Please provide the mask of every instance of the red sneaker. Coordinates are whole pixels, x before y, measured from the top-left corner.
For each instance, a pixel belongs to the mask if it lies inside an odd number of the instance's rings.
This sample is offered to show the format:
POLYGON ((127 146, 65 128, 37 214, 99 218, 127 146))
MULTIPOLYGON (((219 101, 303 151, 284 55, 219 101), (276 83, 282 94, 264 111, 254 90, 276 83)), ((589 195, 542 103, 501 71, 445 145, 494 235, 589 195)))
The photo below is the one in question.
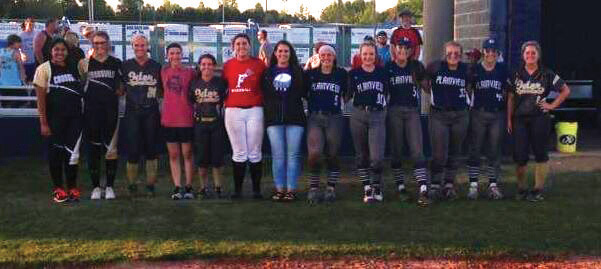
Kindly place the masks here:
POLYGON ((58 203, 62 203, 66 201, 67 201, 68 197, 67 193, 61 188, 59 187, 53 189, 53 200, 58 203))
POLYGON ((71 188, 73 189, 69 189, 68 193, 68 197, 69 201, 75 201, 73 202, 79 201, 81 194, 80 190, 77 188, 71 188))

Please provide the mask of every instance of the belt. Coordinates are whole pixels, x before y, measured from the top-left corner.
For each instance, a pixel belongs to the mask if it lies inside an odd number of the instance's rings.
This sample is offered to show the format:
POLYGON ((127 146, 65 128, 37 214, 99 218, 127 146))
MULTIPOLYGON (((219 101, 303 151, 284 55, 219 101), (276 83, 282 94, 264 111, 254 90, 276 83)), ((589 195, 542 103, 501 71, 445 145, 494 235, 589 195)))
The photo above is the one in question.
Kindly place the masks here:
POLYGON ((377 106, 359 105, 357 105, 353 106, 357 109, 365 111, 383 111, 384 109, 383 107, 377 106))
POLYGON ((488 112, 492 113, 504 111, 506 109, 502 108, 494 108, 484 107, 481 107, 477 108, 472 109, 474 110, 488 112))
POLYGON ((325 115, 323 116, 335 115, 340 114, 339 112, 325 111, 311 111, 310 114, 313 115, 325 115))
POLYGON ((235 108, 245 109, 249 109, 254 107, 256 106, 236 106, 235 108))
POLYGON ((463 108, 449 107, 443 107, 433 106, 431 107, 433 111, 445 112, 452 111, 463 111, 467 110, 467 108, 463 108))
POLYGON ((196 122, 201 122, 205 123, 212 122, 216 121, 218 118, 219 117, 196 117, 196 122))

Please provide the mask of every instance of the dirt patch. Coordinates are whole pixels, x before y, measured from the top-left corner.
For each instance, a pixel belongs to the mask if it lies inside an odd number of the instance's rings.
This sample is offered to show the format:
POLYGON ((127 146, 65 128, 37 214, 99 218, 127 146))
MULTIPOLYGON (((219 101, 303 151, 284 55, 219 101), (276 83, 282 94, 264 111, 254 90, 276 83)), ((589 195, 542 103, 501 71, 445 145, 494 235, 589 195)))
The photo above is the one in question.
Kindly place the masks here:
POLYGON ((559 157, 553 158, 549 161, 550 167, 554 172, 584 172, 601 171, 601 156, 578 156, 560 155, 559 157))
POLYGON ((601 258, 595 257, 574 257, 566 260, 556 261, 542 261, 538 262, 494 260, 488 261, 473 261, 465 260, 461 261, 443 260, 406 260, 366 259, 355 258, 328 260, 277 259, 268 259, 252 261, 236 260, 189 261, 167 262, 141 262, 113 265, 107 266, 102 268, 118 269, 123 268, 163 268, 169 269, 182 268, 192 269, 201 268, 346 268, 415 268, 419 269, 442 268, 516 268, 520 269, 547 268, 601 268, 601 258))

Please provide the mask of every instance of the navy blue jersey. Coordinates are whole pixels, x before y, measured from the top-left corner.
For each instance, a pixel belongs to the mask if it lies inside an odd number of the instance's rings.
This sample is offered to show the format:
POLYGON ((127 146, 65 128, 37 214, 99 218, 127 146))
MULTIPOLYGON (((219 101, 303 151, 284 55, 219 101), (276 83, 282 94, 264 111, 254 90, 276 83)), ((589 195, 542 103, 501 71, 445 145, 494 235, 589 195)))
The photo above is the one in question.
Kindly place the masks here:
POLYGON ((359 67, 350 71, 349 75, 350 77, 350 90, 353 97, 353 106, 369 106, 375 108, 384 109, 387 105, 387 100, 389 84, 389 78, 387 73, 384 68, 377 67, 371 72, 364 71, 363 68, 359 67))
POLYGON ((418 106, 419 92, 419 83, 424 77, 425 69, 422 63, 418 61, 409 61, 406 66, 402 68, 394 62, 388 62, 385 67, 390 78, 390 106, 399 106, 416 107, 418 106))
POLYGON ((477 64, 474 69, 473 77, 474 89, 472 96, 472 104, 473 108, 498 109, 503 109, 506 103, 504 99, 504 92, 507 88, 508 74, 506 67, 502 63, 497 63, 492 71, 487 71, 481 64, 477 64))
POLYGON ((310 112, 315 112, 320 111, 334 113, 341 113, 341 107, 342 99, 347 93, 348 75, 347 71, 341 68, 336 68, 329 74, 323 74, 319 68, 316 69, 313 69, 306 72, 308 100, 308 108, 310 112))
POLYGON ((467 65, 460 62, 456 70, 449 70, 448 66, 446 61, 437 61, 428 65, 427 70, 427 75, 431 82, 431 103, 434 108, 455 109, 467 109, 470 103, 470 99, 467 92, 467 87, 470 77, 467 65))
POLYGON ((513 72, 509 80, 509 86, 514 95, 514 116, 532 116, 541 115, 544 113, 538 104, 542 100, 546 99, 550 92, 554 91, 558 92, 565 84, 564 80, 562 79, 552 71, 546 68, 540 68, 532 74, 528 73, 522 65, 517 71, 513 72))

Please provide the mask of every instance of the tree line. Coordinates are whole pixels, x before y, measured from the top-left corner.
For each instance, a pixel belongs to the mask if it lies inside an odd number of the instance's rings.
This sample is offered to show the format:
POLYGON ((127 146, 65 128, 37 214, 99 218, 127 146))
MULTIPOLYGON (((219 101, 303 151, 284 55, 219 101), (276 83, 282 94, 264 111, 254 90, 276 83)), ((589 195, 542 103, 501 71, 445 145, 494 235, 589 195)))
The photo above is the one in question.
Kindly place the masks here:
MULTIPOLYGON (((300 9, 293 14, 289 14, 286 10, 279 11, 273 10, 266 11, 261 4, 257 3, 253 9, 240 11, 236 0, 221 0, 221 5, 216 9, 212 9, 204 5, 202 0, 197 8, 190 7, 184 8, 168 0, 164 0, 163 5, 156 7, 149 4, 144 4, 142 0, 121 0, 115 11, 103 0, 94 0, 95 20, 105 20, 155 22, 201 22, 212 23, 224 21, 235 21, 246 22, 249 18, 258 23, 329 23, 368 24, 381 23, 394 20, 400 11, 406 9, 412 10, 416 16, 416 22, 421 23, 423 0, 399 0, 395 7, 380 13, 374 13, 374 7, 373 0, 354 0, 349 2, 338 0, 324 9, 319 19, 310 15, 307 6, 301 5, 300 9)), ((0 0, 0 18, 10 19, 32 17, 39 19, 64 16, 73 20, 88 20, 88 0, 0 0)))

